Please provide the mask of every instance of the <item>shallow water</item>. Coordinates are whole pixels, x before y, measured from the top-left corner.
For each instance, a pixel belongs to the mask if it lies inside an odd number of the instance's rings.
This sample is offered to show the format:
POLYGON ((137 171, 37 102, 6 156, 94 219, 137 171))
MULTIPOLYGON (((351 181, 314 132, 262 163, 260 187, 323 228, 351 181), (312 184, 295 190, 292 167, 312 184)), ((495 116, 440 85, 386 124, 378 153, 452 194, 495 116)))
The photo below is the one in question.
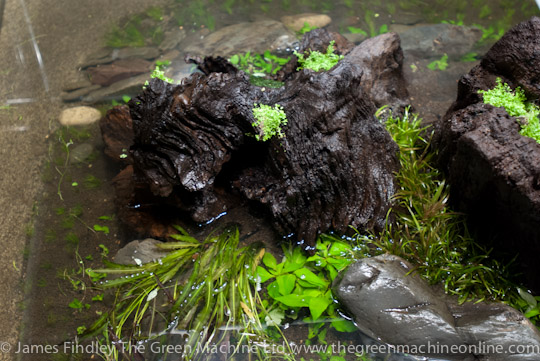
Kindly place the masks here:
MULTIPOLYGON (((137 15, 148 19, 148 8, 166 9, 160 14, 186 31, 188 41, 239 22, 266 19, 280 20, 281 16, 308 12, 325 13, 331 17, 330 30, 346 33, 360 29, 374 36, 386 27, 396 30, 422 23, 449 23, 483 26, 486 39, 479 51, 486 48, 495 41, 495 35, 539 12, 534 1, 445 1, 398 0, 394 1, 265 0, 260 2, 247 0, 153 1, 136 0, 111 2, 102 0, 77 2, 45 0, 29 2, 22 0, 0 1, 0 64, 0 148, 4 161, 0 172, 2 187, 1 208, 5 210, 0 234, 5 250, 1 277, 7 291, 1 300, 6 308, 0 319, 0 340, 16 345, 17 340, 29 345, 58 345, 75 337, 78 327, 89 324, 104 309, 103 302, 91 300, 101 292, 93 290, 83 274, 85 268, 100 266, 102 257, 111 257, 118 248, 136 236, 116 223, 111 180, 119 168, 103 156, 103 145, 97 124, 66 133, 60 131, 57 119, 61 109, 80 103, 66 104, 59 97, 67 84, 80 81, 84 74, 77 66, 111 40, 111 29, 125 27, 137 15), (94 147, 91 156, 78 164, 68 159, 71 152, 83 143, 94 147), (95 226, 108 226, 108 233, 96 230, 95 226)), ((412 103, 428 122, 439 118, 454 98, 456 80, 476 63, 452 62, 446 71, 437 73, 436 84, 428 88, 416 79, 422 76, 412 66, 425 68, 429 61, 410 63, 405 59, 405 73, 411 87, 412 103)), ((240 210, 235 210, 209 227, 219 226, 232 221, 241 223, 244 234, 257 230, 264 241, 273 244, 272 231, 261 220, 250 218, 240 210)), ((5 359, 50 360, 69 359, 58 353, 46 354, 42 348, 33 354, 4 353, 5 359)), ((209 232, 207 228, 187 223, 186 227, 195 235, 202 237, 209 232)), ((306 326, 299 324, 288 331, 299 340, 306 334, 306 326)), ((109 99, 94 105, 104 110, 112 105, 109 99)))

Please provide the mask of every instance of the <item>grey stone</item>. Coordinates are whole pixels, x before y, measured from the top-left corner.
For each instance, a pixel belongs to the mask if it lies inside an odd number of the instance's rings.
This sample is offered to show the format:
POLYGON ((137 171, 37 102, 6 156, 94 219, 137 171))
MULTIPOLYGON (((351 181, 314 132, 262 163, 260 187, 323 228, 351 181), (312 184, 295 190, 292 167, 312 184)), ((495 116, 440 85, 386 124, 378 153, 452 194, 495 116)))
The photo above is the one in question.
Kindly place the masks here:
POLYGON ((520 354, 516 354, 513 350, 513 345, 534 346, 538 347, 537 351, 540 351, 540 334, 537 328, 520 312, 507 305, 500 303, 466 303, 462 305, 457 305, 454 303, 449 303, 450 308, 455 318, 455 326, 465 342, 471 345, 477 345, 481 342, 487 352, 484 354, 491 360, 507 360, 511 359, 520 360, 538 360, 540 357, 540 353, 520 354), (501 349, 500 352, 495 352, 497 347, 501 349))
POLYGON ((138 48, 131 47, 127 48, 114 49, 108 48, 103 48, 92 54, 82 63, 78 66, 83 69, 93 66, 110 63, 116 60, 135 58, 150 60, 157 58, 160 54, 159 49, 152 47, 142 47, 138 48))
POLYGON ((482 34, 479 29, 472 27, 460 26, 442 23, 433 25, 416 26, 400 34, 402 49, 406 56, 409 54, 421 58, 438 58, 446 54, 452 59, 457 59, 471 50, 477 41, 480 40, 482 34))
POLYGON ((84 96, 88 94, 93 91, 95 91, 101 88, 102 87, 98 84, 94 84, 87 87, 81 88, 73 91, 67 92, 62 92, 60 96, 63 101, 66 102, 78 101, 79 100, 84 96))
POLYGON ((119 250, 114 258, 115 263, 126 265, 135 265, 148 263, 164 257, 168 252, 157 247, 161 242, 152 238, 148 238, 144 240, 134 240, 119 250))
POLYGON ((287 29, 281 22, 269 20, 247 23, 241 23, 225 27, 203 38, 201 42, 188 45, 184 50, 187 53, 196 55, 213 56, 228 56, 237 53, 250 51, 252 52, 261 53, 268 49, 272 51, 290 48, 297 41, 295 33, 287 29))
POLYGON ((63 91, 69 92, 77 90, 83 88, 91 86, 92 84, 89 79, 85 76, 75 81, 67 83, 63 86, 63 91))
POLYGON ((347 39, 347 40, 356 44, 358 44, 368 38, 368 36, 361 33, 346 33, 342 35, 347 39))
POLYGON ((83 63, 79 64, 79 68, 84 69, 87 67, 95 65, 107 63, 113 61, 112 54, 113 49, 107 48, 101 48, 95 52, 88 56, 88 57, 83 63))
POLYGON ((359 329, 370 337, 389 344, 418 346, 425 345, 427 340, 450 346, 464 344, 457 331, 453 326, 453 318, 446 304, 437 298, 431 288, 420 278, 413 276, 404 276, 413 269, 409 264, 400 258, 392 255, 384 255, 378 257, 363 259, 351 265, 343 275, 335 288, 336 293, 340 301, 353 315, 359 329))
POLYGON ((78 145, 70 150, 69 157, 71 163, 80 163, 85 161, 92 153, 94 149, 92 145, 87 143, 85 143, 78 145))
POLYGON ((146 81, 150 79, 150 73, 146 73, 134 77, 118 81, 107 87, 101 88, 97 90, 91 92, 83 97, 83 101, 90 102, 90 103, 97 102, 103 100, 108 100, 116 98, 120 96, 127 95, 135 95, 139 93, 144 85, 146 81))
POLYGON ((186 37, 186 33, 184 29, 177 28, 173 29, 173 30, 165 32, 163 40, 159 46, 160 51, 166 51, 171 50, 177 47, 178 44, 186 37))
POLYGON ((472 303, 458 304, 454 298, 448 296, 440 289, 429 286, 426 281, 416 274, 408 274, 413 268, 404 260, 394 255, 384 255, 360 260, 353 264, 337 278, 334 284, 334 291, 341 303, 352 315, 359 329, 367 335, 384 343, 409 347, 409 350, 427 350, 428 345, 438 346, 438 350, 432 347, 431 352, 419 352, 423 355, 441 357, 448 360, 536 360, 540 357, 537 353, 540 349, 540 334, 534 325, 518 311, 506 305, 498 303, 472 303), (514 353, 516 346, 533 347, 532 352, 514 353), (451 352, 452 347, 458 352, 451 352))
POLYGON ((119 59, 138 58, 150 60, 157 58, 160 54, 159 48, 151 47, 141 47, 137 48, 133 47, 126 48, 116 49, 112 51, 113 60, 119 59))

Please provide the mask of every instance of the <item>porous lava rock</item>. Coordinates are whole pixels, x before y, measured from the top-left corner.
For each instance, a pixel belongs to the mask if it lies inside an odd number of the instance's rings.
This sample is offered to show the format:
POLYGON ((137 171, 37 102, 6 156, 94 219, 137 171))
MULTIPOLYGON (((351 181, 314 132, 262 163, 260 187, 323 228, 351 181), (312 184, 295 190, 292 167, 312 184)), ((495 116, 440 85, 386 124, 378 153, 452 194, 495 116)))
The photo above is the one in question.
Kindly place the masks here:
MULTIPOLYGON (((189 59, 197 64, 203 73, 194 73, 177 86, 153 79, 139 96, 132 99, 129 104, 134 136, 130 149, 133 164, 131 174, 125 173, 122 178, 136 184, 121 186, 125 190, 119 200, 120 208, 130 206, 130 213, 138 212, 135 207, 144 208, 139 195, 144 193, 151 198, 146 204, 163 204, 184 212, 197 222, 207 222, 239 202, 260 204, 270 214, 276 229, 282 235, 291 235, 300 243, 313 246, 317 234, 331 230, 345 232, 350 225, 361 228, 376 229, 383 227, 392 196, 396 188, 394 173, 398 170, 397 147, 383 126, 374 116, 376 108, 371 91, 377 88, 377 80, 366 90, 363 86, 364 75, 372 72, 364 66, 377 64, 374 53, 364 54, 353 50, 331 70, 320 72, 309 70, 295 71, 280 89, 252 86, 246 73, 237 70, 221 58, 189 59), (283 138, 274 137, 266 142, 259 142, 252 136, 258 132, 252 110, 255 104, 282 105, 288 119, 283 138)), ((395 34, 385 35, 379 39, 386 41, 393 37, 398 45, 392 50, 400 53, 399 40, 395 34)), ((403 83, 400 72, 395 71, 396 83, 403 83)), ((380 54, 380 62, 386 62, 388 53, 380 54)))
POLYGON ((481 63, 460 79, 457 98, 445 116, 436 126, 434 145, 439 151, 439 166, 447 173, 451 188, 451 201, 458 210, 466 212, 479 240, 508 253, 510 257, 519 254, 518 262, 530 287, 540 292, 540 275, 537 255, 540 251, 540 145, 534 140, 519 134, 519 120, 508 115, 504 109, 484 104, 477 90, 494 88, 498 77, 513 87, 522 86, 530 99, 538 99, 540 95, 540 18, 534 16, 531 20, 519 24, 504 35, 488 52, 481 63))

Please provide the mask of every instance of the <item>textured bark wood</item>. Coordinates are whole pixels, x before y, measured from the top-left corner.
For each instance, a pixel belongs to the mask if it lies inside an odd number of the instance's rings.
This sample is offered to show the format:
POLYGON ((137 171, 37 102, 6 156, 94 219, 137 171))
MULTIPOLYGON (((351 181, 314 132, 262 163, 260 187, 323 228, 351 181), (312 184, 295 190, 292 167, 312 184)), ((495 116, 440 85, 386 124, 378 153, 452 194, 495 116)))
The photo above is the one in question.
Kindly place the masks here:
MULTIPOLYGON (((367 71, 366 66, 382 67, 374 64, 387 62, 389 55, 399 66, 391 71, 397 84, 404 84, 399 67, 400 55, 399 40, 395 34, 380 37, 381 44, 398 44, 390 50, 378 54, 353 51, 331 70, 319 73, 309 70, 296 71, 288 76, 284 87, 277 89, 261 88, 251 84, 246 74, 233 68, 223 58, 187 59, 198 64, 203 73, 194 74, 176 86, 154 79, 144 91, 129 103, 134 135, 130 153, 133 160, 133 180, 145 185, 154 198, 185 212, 196 222, 205 222, 227 210, 230 204, 242 199, 261 204, 270 214, 277 231, 284 236, 290 236, 306 246, 313 246, 318 233, 333 230, 345 233, 349 226, 370 229, 382 228, 395 189, 394 174, 398 169, 397 146, 374 115, 376 108, 370 91, 388 87, 373 76, 367 91, 363 85, 363 75, 379 70, 367 71), (287 115, 288 123, 283 129, 284 138, 274 137, 267 142, 257 142, 253 136, 257 131, 252 124, 255 120, 252 111, 255 104, 280 104, 287 115)), ((395 103, 403 102, 407 92, 393 93, 395 103)), ((137 186, 131 192, 142 192, 137 186)))

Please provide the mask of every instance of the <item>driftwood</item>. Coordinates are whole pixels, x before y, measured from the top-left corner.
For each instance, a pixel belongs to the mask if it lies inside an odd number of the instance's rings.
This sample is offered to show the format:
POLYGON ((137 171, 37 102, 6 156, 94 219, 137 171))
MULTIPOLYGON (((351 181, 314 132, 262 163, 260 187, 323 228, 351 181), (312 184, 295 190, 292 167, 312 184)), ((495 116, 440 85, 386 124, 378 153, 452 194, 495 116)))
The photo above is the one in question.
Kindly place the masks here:
POLYGON ((246 74, 233 68, 222 58, 191 59, 204 72, 193 74, 179 85, 168 84, 154 78, 143 92, 129 102, 134 138, 129 150, 133 165, 132 175, 122 179, 137 183, 119 196, 119 207, 137 203, 143 193, 152 195, 150 203, 175 207, 178 214, 189 215, 195 222, 205 222, 227 210, 231 205, 248 200, 261 205, 267 210, 278 232, 308 246, 313 246, 317 234, 331 230, 345 232, 350 225, 360 228, 375 229, 382 227, 395 189, 394 174, 398 169, 397 146, 374 115, 376 107, 370 92, 377 89, 379 99, 382 89, 388 88, 388 99, 394 94, 394 104, 405 104, 406 91, 401 73, 399 38, 394 33, 379 37, 379 44, 393 45, 389 51, 378 54, 353 50, 331 70, 319 73, 309 70, 296 71, 288 76, 284 86, 278 89, 262 88, 251 84, 246 74), (252 109, 255 104, 280 104, 287 115, 288 123, 283 129, 284 138, 273 137, 268 142, 257 142, 253 136, 258 130, 251 124, 255 122, 252 109), (389 64, 386 74, 393 74, 394 82, 389 81, 390 75, 382 82, 366 64, 382 70, 382 64, 389 64), (364 74, 371 74, 368 89, 364 89, 364 74))

